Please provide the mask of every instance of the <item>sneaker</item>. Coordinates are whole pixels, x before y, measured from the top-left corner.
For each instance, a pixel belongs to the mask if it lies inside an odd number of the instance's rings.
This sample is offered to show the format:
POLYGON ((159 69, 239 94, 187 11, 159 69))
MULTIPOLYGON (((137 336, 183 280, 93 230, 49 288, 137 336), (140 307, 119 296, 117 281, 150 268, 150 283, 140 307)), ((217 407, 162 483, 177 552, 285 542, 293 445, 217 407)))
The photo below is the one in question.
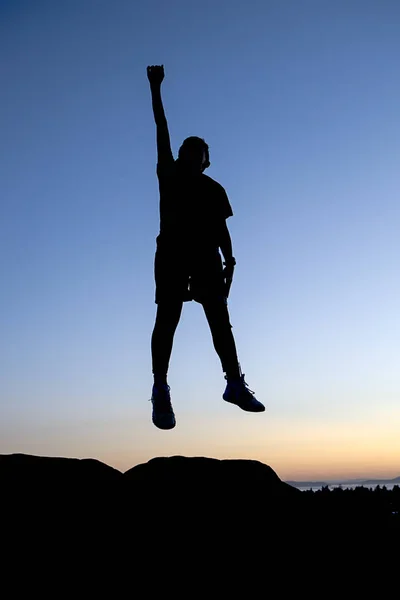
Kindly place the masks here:
POLYGON ((171 403, 170 392, 170 388, 167 384, 159 385, 153 384, 151 401, 153 406, 152 415, 152 420, 155 426, 161 429, 168 430, 174 428, 176 424, 175 417, 171 403))
POLYGON ((254 393, 249 389, 247 384, 244 379, 245 375, 243 373, 239 379, 232 379, 228 381, 223 397, 224 400, 240 407, 242 410, 250 412, 261 412, 265 411, 265 406, 255 398, 254 393))

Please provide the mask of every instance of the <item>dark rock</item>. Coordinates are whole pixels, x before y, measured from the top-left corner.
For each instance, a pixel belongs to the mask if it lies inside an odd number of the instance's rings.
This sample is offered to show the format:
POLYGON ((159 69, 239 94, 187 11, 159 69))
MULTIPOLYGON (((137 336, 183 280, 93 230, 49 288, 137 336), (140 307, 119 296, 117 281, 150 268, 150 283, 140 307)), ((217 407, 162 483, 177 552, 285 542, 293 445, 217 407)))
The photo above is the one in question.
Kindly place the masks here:
POLYGON ((95 459, 85 459, 50 457, 35 456, 23 454, 13 454, 9 455, 0 455, 0 485, 18 485, 39 482, 43 485, 50 485, 61 484, 68 486, 83 485, 87 488, 91 485, 112 484, 118 479, 122 477, 122 473, 111 467, 95 459))

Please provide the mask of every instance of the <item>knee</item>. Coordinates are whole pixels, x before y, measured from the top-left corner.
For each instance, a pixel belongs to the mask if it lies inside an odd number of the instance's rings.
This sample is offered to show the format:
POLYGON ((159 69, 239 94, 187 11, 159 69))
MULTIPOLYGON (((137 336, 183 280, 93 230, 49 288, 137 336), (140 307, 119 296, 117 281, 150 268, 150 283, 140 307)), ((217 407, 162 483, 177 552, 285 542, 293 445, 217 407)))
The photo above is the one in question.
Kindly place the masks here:
POLYGON ((232 327, 227 306, 223 303, 215 303, 217 304, 204 305, 204 309, 210 326, 213 330, 222 331, 231 331, 232 327))
POLYGON ((181 312, 182 308, 182 303, 167 303, 159 304, 157 311, 155 327, 163 329, 175 329, 180 319, 181 312))

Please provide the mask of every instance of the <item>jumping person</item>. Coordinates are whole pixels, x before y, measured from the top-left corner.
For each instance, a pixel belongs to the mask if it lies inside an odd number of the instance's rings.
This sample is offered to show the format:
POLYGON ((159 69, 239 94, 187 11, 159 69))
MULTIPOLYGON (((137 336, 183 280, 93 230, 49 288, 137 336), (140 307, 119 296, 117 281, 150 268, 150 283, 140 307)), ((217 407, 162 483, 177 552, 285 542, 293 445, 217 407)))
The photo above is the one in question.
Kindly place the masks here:
POLYGON ((266 409, 255 397, 245 381, 239 364, 227 306, 227 300, 236 262, 232 252, 232 244, 226 221, 233 213, 226 192, 222 186, 203 172, 210 166, 208 145, 203 139, 195 136, 186 138, 178 151, 178 159, 174 159, 171 149, 169 132, 161 97, 161 84, 164 78, 164 66, 148 66, 147 73, 150 85, 157 136, 157 172, 160 196, 160 229, 157 237, 154 267, 157 313, 151 340, 152 364, 154 380, 152 391, 152 421, 159 429, 172 429, 176 423, 171 401, 167 375, 175 331, 180 319, 183 303, 192 299, 202 304, 210 328, 214 346, 220 359, 227 384, 222 398, 248 412, 261 412, 266 409), (224 256, 224 269, 219 248, 224 256))

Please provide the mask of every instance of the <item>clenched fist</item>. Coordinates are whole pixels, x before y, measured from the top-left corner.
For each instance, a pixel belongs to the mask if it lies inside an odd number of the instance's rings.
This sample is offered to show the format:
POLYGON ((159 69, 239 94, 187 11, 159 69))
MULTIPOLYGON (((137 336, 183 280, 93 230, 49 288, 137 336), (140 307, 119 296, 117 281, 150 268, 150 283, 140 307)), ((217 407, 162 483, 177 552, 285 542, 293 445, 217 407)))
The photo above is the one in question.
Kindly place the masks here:
POLYGON ((147 67, 147 74, 150 84, 156 84, 160 85, 164 78, 164 65, 159 66, 155 65, 152 65, 147 67))

